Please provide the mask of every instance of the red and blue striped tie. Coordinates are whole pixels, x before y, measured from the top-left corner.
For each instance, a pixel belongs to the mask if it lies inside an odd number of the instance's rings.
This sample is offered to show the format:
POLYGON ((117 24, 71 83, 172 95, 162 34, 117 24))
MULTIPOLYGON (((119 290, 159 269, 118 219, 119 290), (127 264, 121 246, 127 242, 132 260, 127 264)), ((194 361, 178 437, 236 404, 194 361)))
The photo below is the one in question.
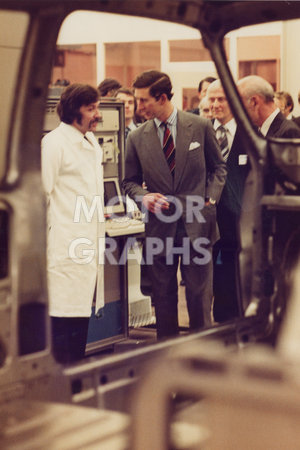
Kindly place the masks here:
POLYGON ((164 127, 163 148, 164 153, 172 175, 174 174, 175 166, 175 147, 172 135, 167 125, 167 123, 161 123, 164 127))

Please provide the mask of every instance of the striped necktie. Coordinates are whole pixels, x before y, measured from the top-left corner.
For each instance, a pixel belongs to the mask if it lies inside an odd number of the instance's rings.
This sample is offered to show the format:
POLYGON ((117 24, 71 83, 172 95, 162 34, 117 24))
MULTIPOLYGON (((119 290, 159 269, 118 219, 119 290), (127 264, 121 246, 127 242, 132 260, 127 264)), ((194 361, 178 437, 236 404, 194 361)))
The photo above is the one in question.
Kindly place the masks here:
POLYGON ((125 140, 126 140, 130 131, 130 128, 126 126, 125 131, 125 140))
POLYGON ((170 172, 171 170, 172 175, 174 174, 175 166, 175 147, 172 135, 167 125, 167 123, 161 123, 164 127, 163 146, 163 151, 165 155, 165 157, 169 166, 170 172))
POLYGON ((218 139, 219 147, 220 145, 222 155, 226 163, 229 155, 229 146, 227 137, 226 132, 226 130, 222 125, 218 127, 218 131, 219 135, 218 139))

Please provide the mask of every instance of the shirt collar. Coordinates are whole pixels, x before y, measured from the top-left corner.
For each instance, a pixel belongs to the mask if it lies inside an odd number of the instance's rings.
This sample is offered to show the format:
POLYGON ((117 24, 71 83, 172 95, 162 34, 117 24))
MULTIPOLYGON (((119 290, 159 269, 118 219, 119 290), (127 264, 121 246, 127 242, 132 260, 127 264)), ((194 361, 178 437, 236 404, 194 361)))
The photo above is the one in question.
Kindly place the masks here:
POLYGON ((277 115, 280 111, 279 107, 278 109, 277 107, 268 117, 263 123, 261 127, 260 128, 261 133, 265 136, 266 136, 273 121, 277 115))
POLYGON ((133 119, 128 126, 125 128, 127 128, 132 131, 136 129, 137 127, 135 123, 134 124, 133 119))
MULTIPOLYGON (((172 126, 176 124, 177 116, 177 109, 178 108, 174 107, 172 112, 165 122, 163 123, 167 123, 172 126)), ((157 118, 154 118, 154 121, 158 129, 160 126, 163 122, 157 118)))
POLYGON ((216 119, 215 120, 213 125, 215 130, 216 130, 221 126, 222 126, 228 130, 231 135, 234 136, 236 131, 237 126, 236 122, 234 118, 231 118, 227 123, 223 125, 216 119))

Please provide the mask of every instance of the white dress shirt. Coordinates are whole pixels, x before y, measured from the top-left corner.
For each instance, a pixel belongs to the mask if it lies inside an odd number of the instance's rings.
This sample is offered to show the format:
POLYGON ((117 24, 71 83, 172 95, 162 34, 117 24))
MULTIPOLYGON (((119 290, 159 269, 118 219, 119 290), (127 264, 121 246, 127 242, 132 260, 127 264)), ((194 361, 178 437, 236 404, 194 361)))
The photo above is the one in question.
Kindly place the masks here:
MULTIPOLYGON (((176 146, 177 128, 177 109, 175 106, 171 114, 166 121, 168 127, 171 133, 173 140, 175 146, 176 146)), ((163 148, 164 129, 160 126, 163 122, 156 118, 154 118, 154 121, 157 127, 157 131, 159 139, 160 139, 161 145, 163 148)))
POLYGON ((233 118, 225 124, 223 126, 216 118, 213 125, 213 126, 216 131, 216 136, 218 140, 219 136, 218 129, 222 125, 225 130, 228 142, 229 149, 230 151, 233 142, 237 127, 236 120, 233 118))

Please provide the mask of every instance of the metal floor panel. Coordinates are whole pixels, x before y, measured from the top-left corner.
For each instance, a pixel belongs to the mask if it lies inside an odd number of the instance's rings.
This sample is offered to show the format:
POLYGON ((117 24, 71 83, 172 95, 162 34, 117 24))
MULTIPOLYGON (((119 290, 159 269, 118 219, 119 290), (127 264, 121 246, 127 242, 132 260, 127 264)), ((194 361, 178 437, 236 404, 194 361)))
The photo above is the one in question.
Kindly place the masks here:
POLYGON ((79 406, 54 403, 20 401, 10 403, 2 407, 0 415, 1 430, 0 447, 3 450, 72 450, 80 449, 125 450, 128 446, 129 419, 126 415, 116 412, 93 409, 79 406))

